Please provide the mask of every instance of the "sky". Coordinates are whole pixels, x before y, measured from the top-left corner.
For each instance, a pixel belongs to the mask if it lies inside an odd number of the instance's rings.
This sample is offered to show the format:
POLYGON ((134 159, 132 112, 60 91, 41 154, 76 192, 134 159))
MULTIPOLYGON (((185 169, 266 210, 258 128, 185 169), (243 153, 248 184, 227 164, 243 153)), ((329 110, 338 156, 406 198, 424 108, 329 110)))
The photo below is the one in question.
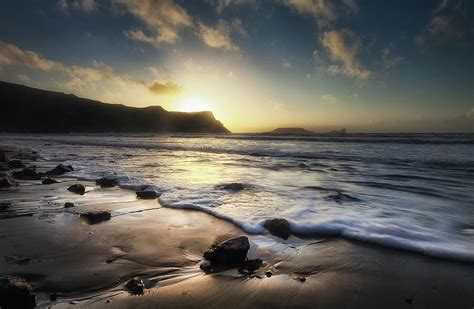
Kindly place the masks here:
POLYGON ((109 103, 116 103, 139 107, 160 105, 169 110, 188 111, 209 110, 233 132, 261 132, 280 127, 300 127, 321 132, 345 127, 350 132, 474 132, 474 0, 388 0, 384 1, 354 0, 46 0, 17 0, 0 2, 0 79, 33 87, 68 93, 109 103))

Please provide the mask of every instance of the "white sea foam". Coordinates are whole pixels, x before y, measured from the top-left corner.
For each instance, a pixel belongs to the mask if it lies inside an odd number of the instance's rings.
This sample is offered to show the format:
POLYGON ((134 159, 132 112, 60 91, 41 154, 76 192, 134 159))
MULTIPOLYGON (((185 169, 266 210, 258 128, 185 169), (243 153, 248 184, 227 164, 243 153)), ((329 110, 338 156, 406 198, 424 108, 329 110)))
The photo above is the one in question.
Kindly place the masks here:
MULTIPOLYGON (((263 222, 270 218, 285 218, 290 222, 292 233, 334 236, 417 252, 436 257, 474 261, 474 177, 471 170, 474 165, 474 153, 473 136, 422 136, 423 142, 403 142, 403 136, 374 137, 354 136, 342 142, 323 137, 318 139, 239 136, 235 137, 192 136, 115 136, 111 135, 91 136, 41 136, 29 137, 4 135, 0 140, 0 144, 36 149, 46 160, 70 162, 76 169, 70 176, 92 181, 104 176, 117 177, 120 187, 135 190, 146 188, 162 193, 160 200, 165 207, 199 210, 233 223, 252 234, 264 234, 263 222), (246 189, 237 192, 223 190, 219 185, 231 182, 246 183, 246 189)), ((265 243, 263 236, 258 236, 259 242, 265 243)))

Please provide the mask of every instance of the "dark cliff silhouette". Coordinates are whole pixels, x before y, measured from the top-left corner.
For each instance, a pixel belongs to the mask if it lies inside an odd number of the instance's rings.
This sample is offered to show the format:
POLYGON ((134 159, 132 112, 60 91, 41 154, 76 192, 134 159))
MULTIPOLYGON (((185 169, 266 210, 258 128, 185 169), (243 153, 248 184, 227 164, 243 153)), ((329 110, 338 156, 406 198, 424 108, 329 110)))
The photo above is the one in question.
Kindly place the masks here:
POLYGON ((124 132, 149 132, 153 133, 168 132, 197 133, 230 133, 220 121, 216 120, 211 112, 195 112, 191 113, 167 111, 160 106, 153 106, 142 108, 131 107, 118 104, 109 104, 78 97, 74 95, 42 90, 0 81, 0 132, 29 133, 75 133, 124 132))
POLYGON ((267 133, 274 134, 293 134, 300 135, 309 134, 313 134, 314 132, 301 128, 277 128, 270 132, 267 133))

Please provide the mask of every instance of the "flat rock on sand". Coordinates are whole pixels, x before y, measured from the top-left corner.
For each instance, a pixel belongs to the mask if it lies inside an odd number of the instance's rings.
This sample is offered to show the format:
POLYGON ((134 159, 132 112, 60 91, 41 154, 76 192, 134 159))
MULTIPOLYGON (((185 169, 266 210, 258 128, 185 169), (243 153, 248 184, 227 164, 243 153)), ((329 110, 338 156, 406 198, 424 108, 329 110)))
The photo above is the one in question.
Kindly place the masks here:
POLYGON ((73 167, 71 165, 67 165, 59 164, 53 169, 45 173, 48 175, 53 176, 57 176, 62 175, 66 173, 74 171, 73 167))
POLYGON ((138 191, 136 192, 137 198, 144 199, 155 199, 159 197, 161 195, 151 190, 144 190, 142 191, 138 191))

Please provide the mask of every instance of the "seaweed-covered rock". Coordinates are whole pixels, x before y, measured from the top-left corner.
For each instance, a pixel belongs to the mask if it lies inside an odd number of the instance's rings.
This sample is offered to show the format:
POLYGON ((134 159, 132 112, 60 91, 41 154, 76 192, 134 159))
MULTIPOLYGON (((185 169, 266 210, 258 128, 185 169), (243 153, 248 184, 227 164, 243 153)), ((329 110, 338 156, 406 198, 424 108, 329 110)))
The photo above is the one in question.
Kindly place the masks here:
POLYGON ((241 236, 239 237, 233 238, 225 241, 212 247, 206 252, 204 254, 204 258, 208 260, 212 264, 227 266, 239 265, 243 265, 245 263, 248 251, 250 247, 249 241, 246 236, 241 236))
POLYGON ((37 180, 41 179, 42 174, 37 172, 35 167, 26 167, 19 171, 15 171, 14 170, 13 175, 16 179, 23 180, 37 180))
POLYGON ((141 278, 139 277, 134 277, 126 283, 125 287, 129 290, 131 294, 136 295, 140 295, 144 294, 144 290, 145 286, 141 278))
POLYGON ((144 199, 154 199, 158 198, 161 194, 154 192, 156 191, 148 190, 144 190, 142 191, 138 191, 136 192, 137 198, 144 199))
POLYGON ((34 308, 36 305, 36 297, 30 284, 22 278, 14 276, 2 276, 0 279, 0 308, 4 309, 15 308, 34 308))
POLYGON ((48 177, 48 178, 43 179, 42 184, 49 185, 47 184, 52 184, 57 183, 59 182, 54 179, 48 177))
POLYGON ((21 161, 19 160, 12 160, 8 161, 7 165, 10 169, 23 168, 25 167, 21 161))
POLYGON ((118 185, 118 180, 114 178, 113 178, 104 177, 97 180, 96 179, 96 184, 103 188, 109 187, 113 187, 117 185, 118 185))
POLYGON ((67 190, 74 193, 82 195, 85 193, 85 189, 84 185, 80 184, 73 184, 75 185, 71 185, 67 190))
POLYGON ((0 188, 6 188, 10 187, 18 185, 17 184, 15 180, 10 174, 6 174, 5 177, 1 178, 0 179, 0 188))
POLYGON ((74 171, 73 167, 71 165, 67 165, 59 164, 53 169, 45 173, 50 176, 57 176, 62 175, 66 173, 74 171))
POLYGON ((289 236, 290 235, 291 227, 289 223, 286 219, 276 218, 274 219, 270 219, 266 221, 265 222, 263 226, 273 235, 286 240, 289 236))
POLYGON ((101 222, 110 220, 111 218, 111 213, 106 211, 100 211, 96 212, 91 212, 83 213, 79 216, 83 219, 89 224, 96 224, 101 222))

